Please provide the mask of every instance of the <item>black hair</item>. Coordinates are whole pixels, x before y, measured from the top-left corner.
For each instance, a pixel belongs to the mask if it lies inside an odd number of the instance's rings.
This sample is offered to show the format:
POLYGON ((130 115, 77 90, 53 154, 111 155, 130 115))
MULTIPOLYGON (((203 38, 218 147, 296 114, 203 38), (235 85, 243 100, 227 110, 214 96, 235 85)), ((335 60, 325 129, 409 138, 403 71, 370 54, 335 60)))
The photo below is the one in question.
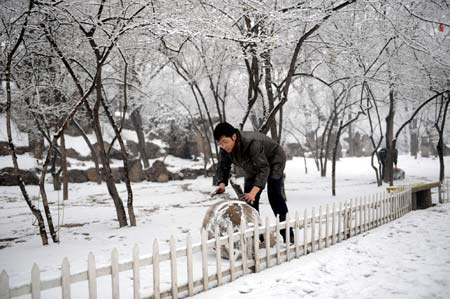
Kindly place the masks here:
POLYGON ((222 136, 231 137, 232 137, 233 134, 238 132, 239 131, 230 124, 226 122, 222 122, 222 123, 217 124, 214 130, 214 137, 217 142, 222 136))

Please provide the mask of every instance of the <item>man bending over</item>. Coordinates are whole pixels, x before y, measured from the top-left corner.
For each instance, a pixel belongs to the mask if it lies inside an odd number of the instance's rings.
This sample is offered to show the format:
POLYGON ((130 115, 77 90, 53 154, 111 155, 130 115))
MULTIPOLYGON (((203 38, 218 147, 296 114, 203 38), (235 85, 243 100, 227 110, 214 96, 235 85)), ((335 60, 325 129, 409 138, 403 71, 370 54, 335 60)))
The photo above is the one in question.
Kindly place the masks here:
MULTIPOLYGON (((214 137, 221 149, 220 152, 218 170, 218 188, 214 191, 217 193, 223 193, 230 177, 231 164, 241 167, 245 173, 244 193, 243 198, 259 212, 259 201, 262 191, 267 183, 267 191, 270 205, 275 215, 279 215, 280 222, 285 221, 288 211, 284 189, 283 174, 286 162, 286 157, 285 153, 280 145, 265 135, 259 132, 243 131, 241 132, 228 123, 224 122, 218 124, 215 128, 214 133, 214 137)), ((285 241, 286 239, 285 228, 279 231, 285 241)), ((290 232, 290 242, 295 242, 292 229, 290 232)))

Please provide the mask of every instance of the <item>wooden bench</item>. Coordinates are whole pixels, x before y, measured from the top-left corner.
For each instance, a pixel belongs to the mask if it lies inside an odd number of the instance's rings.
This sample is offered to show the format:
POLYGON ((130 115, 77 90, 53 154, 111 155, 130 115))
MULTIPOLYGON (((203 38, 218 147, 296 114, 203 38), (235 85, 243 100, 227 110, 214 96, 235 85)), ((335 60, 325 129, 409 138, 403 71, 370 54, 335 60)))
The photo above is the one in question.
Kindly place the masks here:
POLYGON ((440 187, 440 181, 435 181, 437 182, 418 183, 410 185, 406 185, 392 186, 387 187, 387 192, 391 193, 392 192, 396 192, 405 190, 407 188, 411 188, 412 196, 412 209, 414 210, 421 209, 425 209, 432 206, 431 189, 440 187))

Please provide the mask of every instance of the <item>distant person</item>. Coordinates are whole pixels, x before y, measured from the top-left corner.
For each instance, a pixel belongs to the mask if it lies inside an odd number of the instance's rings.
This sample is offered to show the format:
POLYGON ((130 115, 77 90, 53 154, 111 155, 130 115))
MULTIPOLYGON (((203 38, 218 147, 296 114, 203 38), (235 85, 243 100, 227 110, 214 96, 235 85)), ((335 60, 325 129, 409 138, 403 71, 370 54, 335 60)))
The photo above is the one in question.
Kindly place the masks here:
MULTIPOLYGON (((231 164, 233 164, 242 168, 245 173, 245 178, 243 198, 259 212, 259 202, 261 193, 267 182, 267 191, 270 205, 275 215, 278 215, 281 222, 286 220, 286 215, 288 211, 284 189, 284 181, 283 174, 286 162, 286 156, 284 151, 280 145, 270 138, 263 134, 258 132, 243 131, 241 132, 228 123, 224 122, 218 124, 214 130, 214 137, 221 149, 220 152, 217 183, 219 187, 214 191, 217 193, 223 193, 230 177, 231 164)), ((279 231, 285 241, 286 241, 285 229, 279 231)), ((290 232, 290 241, 294 242, 294 235, 292 229, 290 232)))
MULTIPOLYGON (((383 148, 379 150, 378 153, 382 168, 381 169, 381 176, 383 180, 384 178, 384 174, 387 158, 388 152, 386 148, 383 148)), ((398 150, 396 149, 395 148, 393 156, 394 170, 397 169, 398 154, 398 150)))

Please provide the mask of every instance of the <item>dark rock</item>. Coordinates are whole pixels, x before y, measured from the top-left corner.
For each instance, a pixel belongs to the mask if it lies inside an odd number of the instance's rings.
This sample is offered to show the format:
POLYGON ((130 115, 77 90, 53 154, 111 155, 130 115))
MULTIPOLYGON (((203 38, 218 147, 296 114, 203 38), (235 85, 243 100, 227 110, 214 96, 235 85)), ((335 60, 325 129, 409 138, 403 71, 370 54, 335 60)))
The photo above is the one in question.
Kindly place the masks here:
POLYGON ((145 149, 147 156, 148 159, 154 159, 162 156, 161 150, 159 146, 155 144, 150 142, 146 142, 145 147, 145 149))
POLYGON ((69 183, 85 183, 89 181, 86 172, 86 170, 76 169, 72 169, 67 172, 67 173, 69 177, 69 183))
POLYGON ((4 141, 0 141, 0 156, 5 156, 10 155, 10 149, 8 143, 9 142, 4 141))
MULTIPOLYGON (((18 182, 17 177, 14 173, 14 168, 10 167, 8 167, 0 169, 0 186, 11 186, 18 185, 18 182)), ((39 179, 36 174, 31 171, 27 170, 19 170, 19 174, 21 175, 22 179, 26 185, 38 185, 39 183, 39 179)))
POLYGON ((168 179, 173 180, 183 180, 184 178, 183 174, 181 173, 171 173, 170 178, 168 179))
POLYGON ((144 171, 146 176, 147 180, 153 182, 168 181, 170 178, 171 173, 168 171, 166 166, 163 161, 157 160, 152 164, 152 166, 144 171))
POLYGON ((183 169, 180 171, 183 176, 184 179, 195 179, 200 176, 205 174, 205 171, 202 169, 192 169, 186 168, 188 169, 183 169))
POLYGON ((138 143, 135 142, 131 140, 127 140, 126 143, 127 150, 128 150, 131 155, 137 157, 139 154, 139 147, 138 143))
MULTIPOLYGON (((4 141, 0 141, 0 156, 7 156, 11 154, 11 153, 8 142, 4 141)), ((30 147, 26 146, 16 146, 15 149, 17 155, 20 155, 25 154, 25 153, 30 151, 30 147)))
POLYGON ((145 175, 143 171, 142 165, 139 158, 134 160, 132 160, 128 161, 128 168, 129 168, 128 172, 129 178, 131 182, 140 182, 144 180, 145 179, 145 175))
POLYGON ((189 142, 188 138, 187 137, 181 138, 177 138, 175 135, 174 137, 169 144, 168 154, 184 159, 192 159, 192 154, 193 150, 191 150, 191 147, 193 143, 189 142))
MULTIPOLYGON (((108 155, 109 159, 113 159, 122 160, 122 155, 121 151, 113 148, 112 147, 108 155)), ((93 146, 97 154, 97 156, 99 156, 98 154, 100 149, 100 145, 97 143, 96 142, 93 146)), ((110 145, 106 142, 104 142, 104 148, 107 154, 108 154, 108 150, 110 145)))
POLYGON ((72 170, 68 170, 68 179, 70 183, 82 183, 87 182, 89 181, 85 170, 75 169, 70 169, 72 170))
POLYGON ((170 178, 169 174, 165 173, 162 173, 158 176, 157 181, 157 182, 164 183, 168 182, 170 178))
POLYGON ((119 183, 124 180, 123 168, 121 167, 119 168, 111 168, 112 175, 115 183, 119 183))
POLYGON ((16 154, 20 155, 24 154, 28 152, 30 152, 30 147, 26 146, 19 146, 17 147, 16 148, 16 154))
POLYGON ((66 151, 66 155, 69 159, 70 158, 76 159, 82 161, 87 161, 91 160, 91 157, 89 156, 83 156, 74 149, 72 148, 67 148, 66 151))
POLYGON ((97 182, 99 174, 98 173, 96 169, 94 168, 90 168, 86 170, 86 174, 89 181, 93 182, 97 182))

